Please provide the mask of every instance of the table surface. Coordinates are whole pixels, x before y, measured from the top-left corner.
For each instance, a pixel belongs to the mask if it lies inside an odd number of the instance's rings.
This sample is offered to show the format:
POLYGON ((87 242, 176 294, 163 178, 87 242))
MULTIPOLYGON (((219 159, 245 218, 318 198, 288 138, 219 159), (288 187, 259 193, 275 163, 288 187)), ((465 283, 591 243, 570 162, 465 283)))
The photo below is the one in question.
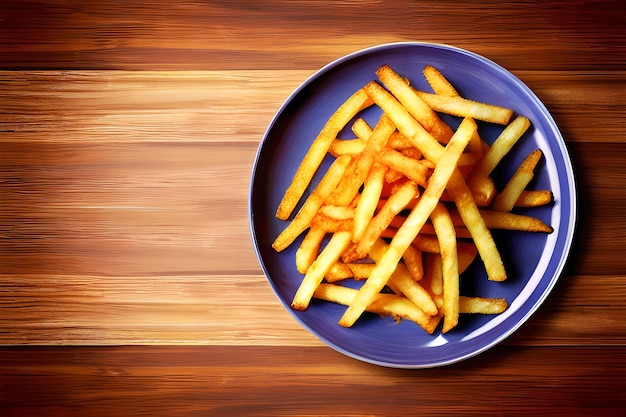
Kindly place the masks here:
POLYGON ((58 0, 22 2, 0 2, 0 409, 3 415, 111 415, 120 414, 308 416, 491 415, 623 415, 626 411, 626 253, 626 139, 626 14, 622 1, 461 2, 447 1, 303 1, 215 2, 115 1, 85 2, 58 0), (571 154, 579 192, 578 228, 570 261, 550 297, 525 325, 501 344, 473 358, 450 366, 418 370, 392 369, 364 363, 335 352, 302 328, 275 298, 254 253, 247 222, 247 193, 253 160, 264 131, 283 101, 311 74, 334 59, 372 45, 401 41, 441 42, 476 52, 507 68, 535 91, 556 119, 571 154))

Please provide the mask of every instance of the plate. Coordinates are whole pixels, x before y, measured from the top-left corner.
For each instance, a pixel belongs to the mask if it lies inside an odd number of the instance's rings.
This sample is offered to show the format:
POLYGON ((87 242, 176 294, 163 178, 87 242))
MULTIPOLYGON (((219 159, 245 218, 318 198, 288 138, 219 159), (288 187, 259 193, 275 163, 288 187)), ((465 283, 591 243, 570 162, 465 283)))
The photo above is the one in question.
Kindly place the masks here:
MULTIPOLYGON (((251 234, 258 259, 272 289, 282 304, 304 328, 332 348, 355 359, 382 366, 402 368, 426 368, 451 364, 474 356, 498 344, 525 323, 546 299, 563 271, 573 240, 576 216, 576 195, 573 171, 565 143, 552 116, 536 95, 518 78, 497 64, 477 54, 448 45, 423 43, 396 43, 376 46, 347 55, 321 68, 292 93, 273 118, 258 149, 251 176, 248 213, 251 234), (346 307, 314 299, 306 311, 293 311, 290 304, 302 278, 295 268, 295 252, 303 236, 281 253, 274 252, 270 244, 288 224, 275 218, 276 208, 309 146, 330 116, 351 94, 376 77, 375 70, 383 64, 388 64, 399 73, 408 77, 417 88, 430 91, 421 73, 425 65, 433 65, 444 74, 464 97, 510 108, 531 120, 532 126, 492 174, 499 190, 527 154, 539 147, 545 156, 531 185, 533 189, 552 189, 555 200, 551 206, 526 209, 526 213, 539 218, 555 228, 551 235, 519 232, 493 233, 508 272, 508 279, 501 283, 488 281, 481 261, 475 262, 461 277, 461 294, 489 297, 505 297, 510 307, 501 315, 461 315, 458 327, 444 335, 438 329, 431 336, 407 319, 397 324, 391 317, 384 319, 366 312, 350 329, 337 324, 346 307)), ((484 140, 491 143, 503 128, 480 123, 478 128, 484 140)), ((374 126, 378 116, 372 111, 362 116, 374 126)), ((321 170, 311 183, 310 191, 321 177, 321 170)), ((331 163, 329 158, 323 162, 324 169, 331 163)))

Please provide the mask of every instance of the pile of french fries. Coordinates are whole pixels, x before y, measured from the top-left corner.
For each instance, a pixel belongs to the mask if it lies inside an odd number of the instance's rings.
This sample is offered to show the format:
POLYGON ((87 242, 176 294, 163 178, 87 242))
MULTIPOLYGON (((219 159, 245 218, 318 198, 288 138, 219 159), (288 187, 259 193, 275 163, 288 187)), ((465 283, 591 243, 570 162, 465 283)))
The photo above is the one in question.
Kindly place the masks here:
POLYGON ((291 304, 295 310, 306 310, 314 297, 348 306, 337 324, 349 328, 366 312, 414 321, 431 335, 443 320, 441 331, 446 334, 458 324, 460 313, 499 314, 509 306, 505 299, 460 295, 459 275, 479 256, 491 281, 503 281, 508 277, 491 232, 495 229, 550 233, 554 230, 539 219, 518 213, 514 208, 545 205, 553 201, 551 190, 527 190, 543 152, 535 150, 520 165, 502 190, 497 190, 490 174, 530 126, 530 120, 510 109, 461 97, 453 86, 438 69, 427 65, 422 72, 433 92, 418 91, 410 81, 384 64, 376 72, 377 77, 349 97, 329 119, 306 153, 276 212, 276 218, 290 222, 272 244, 279 253, 292 244, 301 234, 305 234, 296 252, 296 268, 304 276, 291 304), (478 134, 477 122, 502 125, 501 133, 490 146, 478 134), (369 106, 378 106, 383 114, 372 128, 359 114, 369 106), (308 193, 313 178, 329 153, 334 159, 318 184, 308 193), (337 136, 349 123, 355 138, 342 139, 337 136), (451 115, 460 123, 454 129, 442 119, 441 114, 451 115), (340 284, 349 279, 363 281, 357 288, 340 284), (292 218, 293 211, 306 193, 302 206, 292 218))

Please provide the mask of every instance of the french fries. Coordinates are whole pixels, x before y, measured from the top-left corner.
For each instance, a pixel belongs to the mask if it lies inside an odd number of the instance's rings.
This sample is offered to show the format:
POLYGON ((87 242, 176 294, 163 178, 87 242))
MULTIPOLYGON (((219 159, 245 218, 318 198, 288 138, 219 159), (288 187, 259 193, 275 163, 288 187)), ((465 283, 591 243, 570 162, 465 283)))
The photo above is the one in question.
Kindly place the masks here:
POLYGON ((372 76, 372 80, 347 99, 330 118, 310 146, 276 212, 277 219, 288 220, 299 201, 304 197, 323 159, 330 154, 335 159, 286 228, 275 239, 273 247, 278 253, 293 244, 300 235, 304 236, 296 252, 296 269, 304 276, 291 302, 292 309, 306 310, 313 298, 345 305, 346 309, 338 321, 339 326, 352 327, 365 312, 413 321, 430 335, 441 325, 441 333, 453 332, 462 314, 500 314, 508 308, 508 301, 504 299, 461 295, 460 276, 479 257, 490 281, 504 281, 508 274, 490 230, 499 229, 551 234, 554 229, 539 219, 513 211, 552 203, 554 198, 550 190, 528 190, 542 154, 540 149, 532 152, 517 169, 499 193, 491 176, 494 169, 531 126, 530 120, 510 109, 464 98, 436 67, 426 65, 422 74, 435 93, 421 91, 387 65, 383 65, 372 76), (476 120, 503 126, 500 134, 491 145, 481 140, 476 120), (361 111, 373 105, 383 111, 374 129, 360 115, 361 111), (442 114, 462 118, 454 129, 443 121, 442 114), (349 140, 337 136, 349 127, 355 137, 349 140), (341 285, 345 280, 359 281, 358 289, 341 285))

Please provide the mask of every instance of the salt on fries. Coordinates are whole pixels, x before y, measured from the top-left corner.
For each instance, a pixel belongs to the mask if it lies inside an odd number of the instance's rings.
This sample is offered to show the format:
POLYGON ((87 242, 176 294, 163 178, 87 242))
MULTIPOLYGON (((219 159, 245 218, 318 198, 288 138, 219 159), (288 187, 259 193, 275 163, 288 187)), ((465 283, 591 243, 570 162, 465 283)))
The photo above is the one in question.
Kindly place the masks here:
POLYGON ((508 277, 491 232, 496 228, 549 234, 554 230, 539 219, 511 211, 516 207, 534 207, 551 203, 554 198, 549 190, 527 190, 542 154, 538 149, 527 156, 499 194, 490 174, 531 125, 528 119, 506 108, 461 97, 451 83, 434 66, 426 66, 422 74, 434 92, 419 91, 386 64, 376 71, 377 77, 347 99, 329 119, 305 155, 277 210, 276 218, 292 221, 274 241, 273 248, 281 252, 307 231, 296 252, 296 268, 304 277, 290 305, 297 310, 306 310, 314 297, 348 306, 338 324, 349 328, 366 312, 413 321, 431 335, 443 320, 442 333, 448 333, 459 323, 459 314, 500 314, 509 305, 504 298, 469 297, 460 294, 459 275, 478 257, 482 259, 489 281, 503 281, 508 277), (309 188, 312 179, 328 154, 335 158, 316 187, 306 198, 296 215, 292 213, 309 188), (477 122, 503 125, 501 133, 490 146, 479 135, 477 122), (372 129, 358 114, 371 105, 379 106, 383 114, 372 129), (461 118, 460 124, 453 130, 441 117, 442 113, 461 118), (342 139, 337 136, 353 120, 354 139, 342 139), (363 282, 358 290, 340 283, 349 279, 363 282))

